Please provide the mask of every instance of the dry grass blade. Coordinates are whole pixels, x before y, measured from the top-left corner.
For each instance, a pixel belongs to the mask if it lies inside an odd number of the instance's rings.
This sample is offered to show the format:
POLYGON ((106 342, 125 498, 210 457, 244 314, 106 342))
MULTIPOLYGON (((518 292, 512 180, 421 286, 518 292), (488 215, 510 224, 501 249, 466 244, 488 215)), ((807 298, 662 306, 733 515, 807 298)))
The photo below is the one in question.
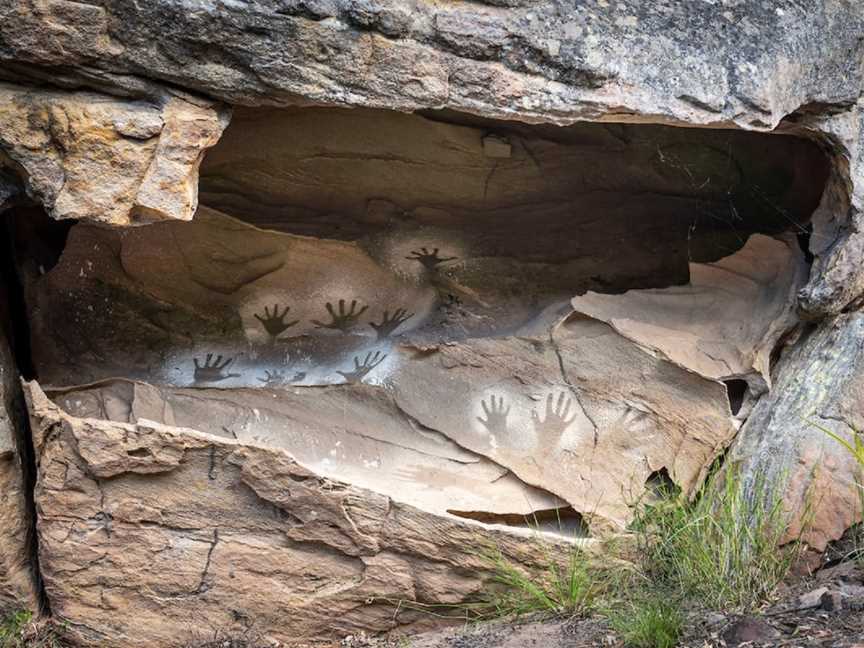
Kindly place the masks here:
POLYGON ((780 546, 788 530, 788 518, 782 505, 782 494, 776 489, 769 489, 762 478, 757 478, 745 486, 736 467, 731 467, 720 476, 715 475, 707 482, 700 496, 692 503, 679 497, 661 498, 661 502, 641 508, 636 523, 649 575, 664 586, 693 598, 712 609, 749 610, 767 600, 788 572, 797 554, 797 542, 785 547, 780 546))
POLYGON ((61 641, 57 627, 49 621, 41 622, 34 621, 32 614, 28 611, 17 611, 0 620, 0 648, 64 648, 65 644, 61 641))

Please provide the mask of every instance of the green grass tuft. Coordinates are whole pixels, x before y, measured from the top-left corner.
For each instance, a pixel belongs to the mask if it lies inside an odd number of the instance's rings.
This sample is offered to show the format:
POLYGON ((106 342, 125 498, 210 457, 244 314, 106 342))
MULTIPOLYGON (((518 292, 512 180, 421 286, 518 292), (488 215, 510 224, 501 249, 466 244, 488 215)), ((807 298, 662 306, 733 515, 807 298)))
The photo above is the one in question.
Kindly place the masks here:
POLYGON ((44 621, 34 622, 32 612, 22 610, 10 614, 0 619, 0 648, 63 648, 65 644, 59 639, 60 627, 50 621, 44 621))
POLYGON ((596 575, 596 570, 590 567, 586 556, 580 548, 574 546, 569 548, 564 556, 549 547, 545 548, 545 556, 541 565, 531 571, 513 563, 496 547, 480 554, 489 566, 492 576, 492 582, 483 600, 478 604, 472 606, 473 613, 480 618, 496 618, 542 612, 567 616, 582 615, 591 610, 600 588, 596 575))
POLYGON ((609 614, 610 625, 620 636, 626 646, 633 648, 673 648, 677 645, 684 622, 680 608, 674 600, 659 597, 655 594, 652 598, 647 596, 634 599, 609 614))
POLYGON ((864 443, 858 430, 853 430, 851 437, 851 441, 834 432, 826 427, 811 420, 809 423, 816 428, 831 438, 839 443, 853 456, 860 467, 864 468, 864 443))
POLYGON ((749 610, 768 599, 788 572, 797 554, 797 542, 785 547, 780 546, 788 530, 788 518, 782 506, 782 493, 768 488, 760 478, 745 487, 738 470, 734 467, 709 479, 698 499, 689 502, 680 497, 661 497, 660 502, 641 508, 634 526, 638 530, 648 576, 664 588, 676 591, 711 608, 727 610, 749 610))
POLYGON ((745 482, 736 466, 730 466, 708 478, 697 497, 689 500, 671 487, 637 506, 630 542, 606 543, 602 557, 586 551, 579 544, 563 545, 537 534, 533 540, 541 548, 531 566, 511 559, 495 546, 478 552, 490 577, 479 601, 448 606, 412 606, 434 614, 437 608, 454 608, 468 622, 540 613, 561 617, 586 616, 594 612, 605 618, 627 646, 634 648, 672 648, 677 645, 689 610, 713 609, 728 612, 749 612, 767 602, 800 554, 800 542, 788 542, 790 518, 783 507, 783 494, 760 478, 745 482))
POLYGON ((17 648, 25 646, 24 632, 26 627, 32 621, 32 614, 28 611, 17 611, 7 616, 0 621, 0 648, 17 648))
POLYGON ((11 613, 0 621, 0 648, 22 648, 30 644, 25 637, 25 631, 32 619, 32 615, 29 611, 24 610, 11 613))

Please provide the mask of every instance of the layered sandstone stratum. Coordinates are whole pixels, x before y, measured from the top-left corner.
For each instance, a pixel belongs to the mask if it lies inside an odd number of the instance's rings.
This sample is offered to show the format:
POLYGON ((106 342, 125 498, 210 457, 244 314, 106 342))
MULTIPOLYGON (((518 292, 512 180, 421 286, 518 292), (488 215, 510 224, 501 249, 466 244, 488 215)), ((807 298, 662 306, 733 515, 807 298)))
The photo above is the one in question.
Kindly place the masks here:
POLYGON ((15 0, 0 5, 0 278, 0 611, 24 607, 52 614, 82 646, 180 646, 217 628, 229 632, 248 629, 284 643, 431 624, 417 607, 459 604, 482 591, 487 575, 476 548, 492 543, 523 565, 542 559, 530 534, 543 532, 552 543, 593 543, 626 531, 637 503, 662 482, 694 495, 713 465, 740 466, 745 482, 765 479, 783 491, 790 514, 812 511, 803 539, 820 552, 861 518, 854 461, 813 422, 844 436, 864 428, 864 372, 861 110, 864 9, 847 2, 689 3, 444 2, 373 0, 130 3, 15 0))

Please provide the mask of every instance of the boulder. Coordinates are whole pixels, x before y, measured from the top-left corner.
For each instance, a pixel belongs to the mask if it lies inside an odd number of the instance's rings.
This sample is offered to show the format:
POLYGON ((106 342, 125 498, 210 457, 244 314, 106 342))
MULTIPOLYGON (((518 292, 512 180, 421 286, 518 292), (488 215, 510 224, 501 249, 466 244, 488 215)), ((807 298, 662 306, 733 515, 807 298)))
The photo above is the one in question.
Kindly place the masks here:
POLYGON ((165 96, 161 101, 123 100, 91 92, 68 92, 0 83, 0 153, 25 180, 28 193, 58 219, 88 220, 109 225, 132 225, 168 219, 190 220, 197 206, 197 184, 198 168, 205 150, 217 141, 228 120, 228 112, 212 102, 191 102, 177 97, 165 96))

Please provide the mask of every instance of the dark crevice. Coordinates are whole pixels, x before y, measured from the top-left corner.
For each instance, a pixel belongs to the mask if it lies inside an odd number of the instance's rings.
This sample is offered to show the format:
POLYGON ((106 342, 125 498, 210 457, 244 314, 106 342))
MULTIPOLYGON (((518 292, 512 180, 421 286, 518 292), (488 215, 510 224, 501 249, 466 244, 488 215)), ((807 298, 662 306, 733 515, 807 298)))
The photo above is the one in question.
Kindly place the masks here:
POLYGON ((0 273, 6 298, 4 317, 5 332, 9 339, 14 362, 23 379, 30 380, 34 378, 34 370, 30 345, 29 323, 27 317, 22 284, 15 265, 14 227, 12 214, 2 214, 2 228, 1 233, 3 249, 0 258, 0 273))
POLYGON ((729 379, 724 381, 727 390, 727 394, 732 415, 735 416, 740 412, 749 388, 747 381, 742 379, 729 379))
POLYGON ((812 223, 803 224, 797 233, 797 240, 800 248, 804 255, 805 260, 808 265, 812 265, 815 258, 814 254, 810 251, 810 242, 813 231, 813 227, 812 223))
POLYGON ((864 538, 864 525, 858 523, 847 529, 840 538, 828 544, 822 557, 822 562, 818 569, 826 569, 848 561, 860 561, 864 552, 864 548, 862 548, 862 538, 864 538))
MULTIPOLYGON (((5 306, 0 308, 0 322, 9 341, 14 362, 21 377, 30 380, 35 376, 31 353, 29 324, 22 285, 15 264, 13 219, 10 213, 0 214, 0 295, 5 296, 5 306)), ((37 477, 36 456, 28 413, 20 381, 13 379, 7 384, 9 413, 14 426, 16 449, 21 463, 27 521, 26 546, 33 584, 37 599, 38 612, 43 615, 50 615, 50 605, 42 578, 39 563, 38 535, 36 526, 37 516, 34 492, 37 477)))
POLYGON ((539 531, 557 533, 580 538, 590 537, 590 531, 583 515, 568 505, 567 507, 539 510, 526 514, 502 514, 480 511, 469 511, 447 510, 451 515, 484 523, 534 529, 539 531))
POLYGON ((853 313, 864 309, 864 296, 861 296, 855 299, 854 299, 845 307, 840 312, 844 314, 853 313))
MULTIPOLYGON (((40 207, 19 207, 9 212, 5 229, 9 244, 8 256, 14 272, 19 278, 17 282, 23 292, 23 276, 37 277, 50 272, 59 261, 64 250, 69 233, 75 222, 70 220, 60 221, 54 220, 40 207)), ((22 308, 25 302, 23 294, 21 300, 22 308)))
POLYGON ((671 497, 676 498, 681 494, 681 489, 674 481, 671 477, 666 467, 663 467, 658 470, 652 472, 646 480, 645 487, 650 497, 657 498, 662 498, 671 497))

